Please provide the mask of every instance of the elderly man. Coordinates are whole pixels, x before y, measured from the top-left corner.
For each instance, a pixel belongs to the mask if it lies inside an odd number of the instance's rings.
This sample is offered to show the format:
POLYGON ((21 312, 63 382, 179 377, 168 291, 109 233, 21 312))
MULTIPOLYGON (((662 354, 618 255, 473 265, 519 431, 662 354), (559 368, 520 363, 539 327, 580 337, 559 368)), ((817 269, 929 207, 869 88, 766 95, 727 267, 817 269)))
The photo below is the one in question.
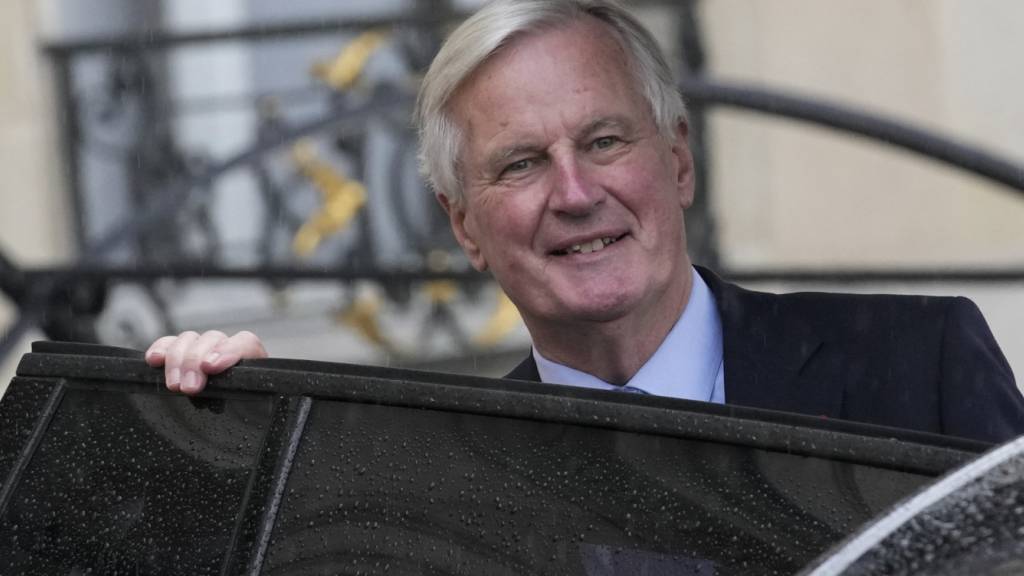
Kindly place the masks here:
MULTIPOLYGON (((1024 404, 1008 366, 976 307, 965 299, 811 294, 775 295, 746 291, 692 266, 686 251, 684 212, 692 203, 695 177, 684 107, 666 63, 650 34, 623 9, 606 0, 500 0, 485 7, 452 33, 423 81, 416 118, 420 130, 422 166, 450 220, 452 230, 474 267, 491 272, 520 311, 533 340, 533 353, 508 377, 792 411, 999 441, 1024 432, 1024 404)), ((168 388, 192 394, 202 390, 207 374, 218 373, 243 358, 267 355, 255 335, 187 334, 159 339, 146 354, 151 365, 165 365, 168 388)))

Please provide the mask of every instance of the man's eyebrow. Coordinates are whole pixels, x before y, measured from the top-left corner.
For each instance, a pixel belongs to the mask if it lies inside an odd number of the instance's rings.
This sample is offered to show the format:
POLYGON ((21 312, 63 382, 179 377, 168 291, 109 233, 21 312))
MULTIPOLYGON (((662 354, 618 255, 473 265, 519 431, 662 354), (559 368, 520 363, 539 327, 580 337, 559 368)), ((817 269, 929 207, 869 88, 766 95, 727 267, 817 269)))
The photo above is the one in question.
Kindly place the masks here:
POLYGON ((609 116, 599 118, 583 126, 576 134, 575 140, 579 141, 586 140, 599 132, 609 128, 621 130, 628 130, 633 124, 626 119, 620 116, 609 116))

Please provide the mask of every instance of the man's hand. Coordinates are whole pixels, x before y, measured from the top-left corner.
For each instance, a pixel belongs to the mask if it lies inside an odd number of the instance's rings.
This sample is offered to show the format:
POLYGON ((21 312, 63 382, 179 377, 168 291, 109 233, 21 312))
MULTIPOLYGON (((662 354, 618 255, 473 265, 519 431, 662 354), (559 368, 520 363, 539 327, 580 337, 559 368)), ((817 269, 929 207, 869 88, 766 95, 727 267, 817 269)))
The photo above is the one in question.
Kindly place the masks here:
POLYGON ((145 353, 145 360, 152 367, 164 366, 167 389, 191 395, 198 394, 205 386, 208 375, 217 374, 236 364, 243 359, 264 358, 268 355, 259 338, 249 331, 242 331, 230 337, 219 331, 207 331, 201 335, 193 331, 187 331, 175 336, 165 336, 155 341, 145 353))

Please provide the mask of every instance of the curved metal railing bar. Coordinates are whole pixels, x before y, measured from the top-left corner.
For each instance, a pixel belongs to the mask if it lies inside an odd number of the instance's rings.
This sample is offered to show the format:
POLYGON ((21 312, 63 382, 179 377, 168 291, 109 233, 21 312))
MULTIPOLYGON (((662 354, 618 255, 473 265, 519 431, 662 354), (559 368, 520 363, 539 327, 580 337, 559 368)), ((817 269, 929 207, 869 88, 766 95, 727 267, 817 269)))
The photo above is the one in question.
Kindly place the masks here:
POLYGON ((680 87, 687 100, 708 105, 728 106, 801 121, 838 130, 904 149, 975 174, 1012 188, 1018 193, 1024 194, 1024 165, 973 146, 958 142, 925 129, 822 99, 799 96, 789 93, 741 84, 694 78, 682 82, 680 87))

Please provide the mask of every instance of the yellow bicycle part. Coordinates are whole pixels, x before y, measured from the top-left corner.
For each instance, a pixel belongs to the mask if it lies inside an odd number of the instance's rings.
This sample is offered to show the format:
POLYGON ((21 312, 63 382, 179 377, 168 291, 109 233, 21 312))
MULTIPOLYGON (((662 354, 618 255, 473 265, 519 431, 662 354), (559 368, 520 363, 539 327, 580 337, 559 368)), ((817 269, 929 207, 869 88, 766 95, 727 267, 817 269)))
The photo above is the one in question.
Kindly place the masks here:
POLYGON ((318 62, 313 65, 312 74, 337 91, 344 91, 349 89, 357 83, 369 59, 378 47, 387 40, 388 35, 378 31, 368 31, 361 34, 341 50, 335 58, 328 62, 318 62))
POLYGON ((301 257, 309 257, 326 237, 346 229, 366 202, 367 196, 364 186, 359 182, 349 179, 333 166, 317 158, 312 146, 308 141, 300 141, 293 147, 292 156, 301 173, 316 187, 323 197, 322 207, 308 218, 294 236, 292 244, 293 253, 301 257))
POLYGON ((380 298, 372 294, 363 294, 355 298, 352 304, 338 314, 338 321, 354 329, 358 334, 371 343, 387 351, 393 351, 394 347, 390 341, 384 334, 379 322, 379 317, 381 305, 380 298))
POLYGON ((495 309, 485 326, 474 338, 476 344, 485 348, 493 347, 506 337, 521 324, 522 320, 516 307, 504 292, 499 288, 495 288, 499 291, 498 300, 495 309))

